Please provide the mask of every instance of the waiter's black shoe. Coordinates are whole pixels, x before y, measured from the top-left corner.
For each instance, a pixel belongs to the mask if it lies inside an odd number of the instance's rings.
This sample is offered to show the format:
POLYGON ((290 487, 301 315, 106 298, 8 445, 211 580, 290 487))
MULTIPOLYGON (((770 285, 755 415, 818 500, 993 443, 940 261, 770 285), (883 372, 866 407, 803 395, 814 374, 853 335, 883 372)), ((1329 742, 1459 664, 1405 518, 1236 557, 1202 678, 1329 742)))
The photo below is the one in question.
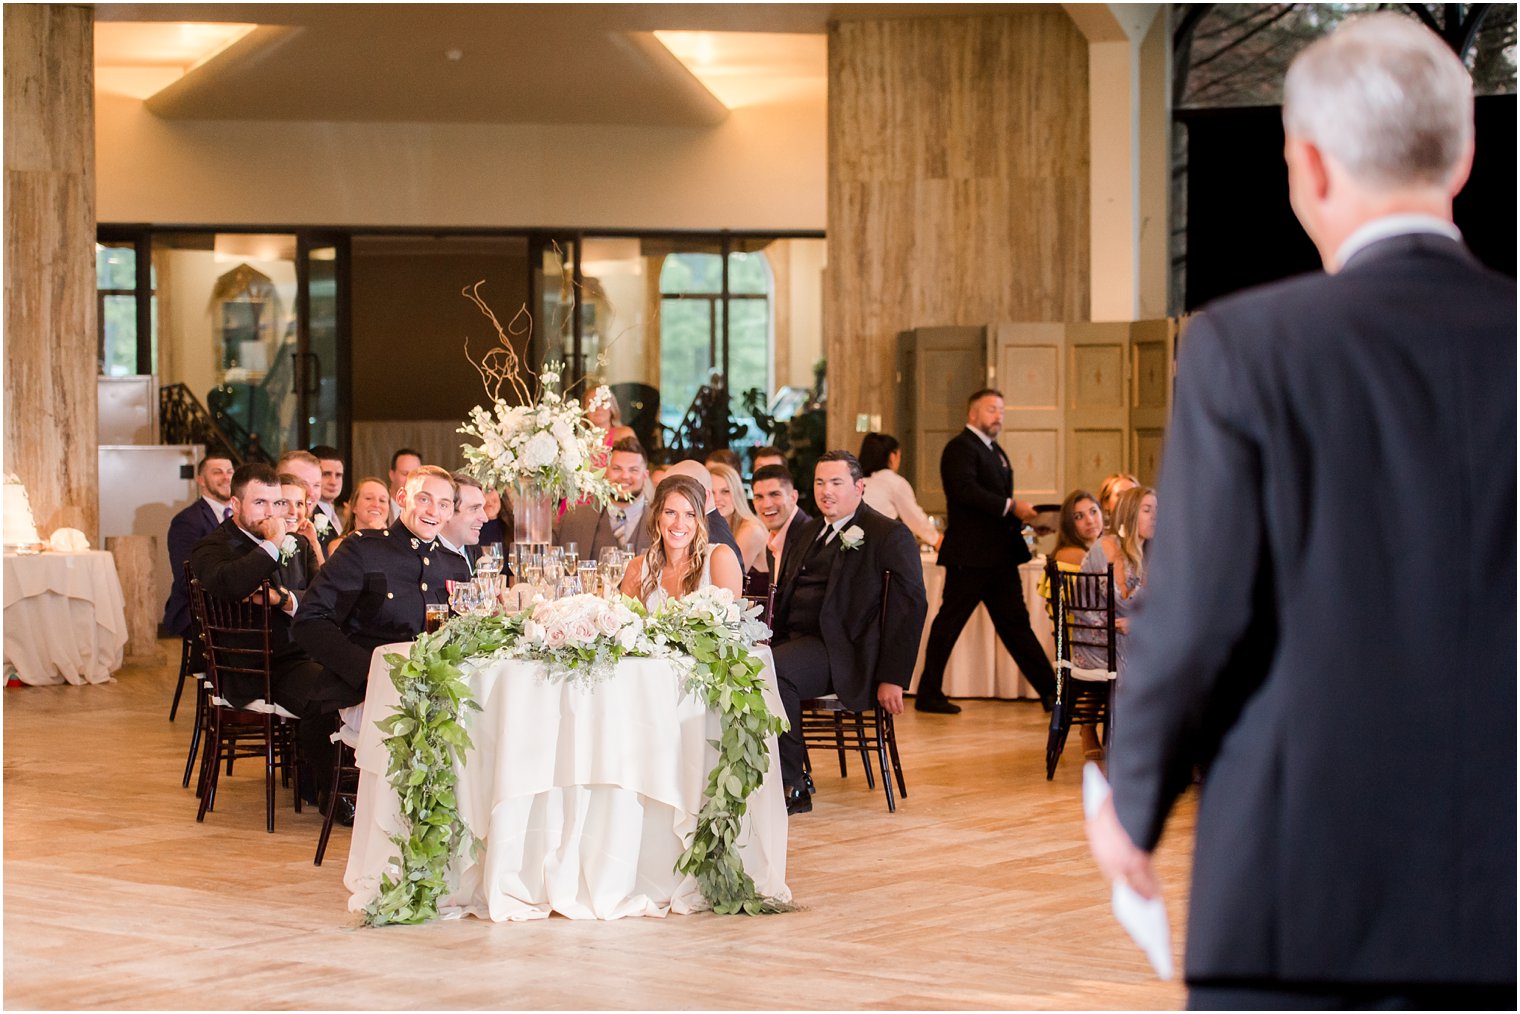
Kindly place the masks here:
POLYGON ((786 799, 786 808, 788 816, 810 812, 813 808, 810 794, 802 784, 792 786, 788 789, 786 799))
POLYGON ((919 698, 914 705, 916 711, 940 714, 959 714, 962 709, 943 696, 938 698, 919 698))

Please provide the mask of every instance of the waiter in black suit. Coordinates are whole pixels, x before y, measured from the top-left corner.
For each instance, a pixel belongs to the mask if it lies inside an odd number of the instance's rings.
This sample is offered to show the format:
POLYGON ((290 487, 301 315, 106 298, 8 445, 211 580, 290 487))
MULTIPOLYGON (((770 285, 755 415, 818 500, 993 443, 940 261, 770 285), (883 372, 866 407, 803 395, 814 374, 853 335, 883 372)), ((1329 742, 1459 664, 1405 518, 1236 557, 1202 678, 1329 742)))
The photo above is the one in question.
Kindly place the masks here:
POLYGON ((955 715, 961 710, 943 694, 943 672, 959 635, 979 603, 985 605, 998 636, 1049 711, 1055 688, 1054 674, 1044 650, 1031 628, 1017 567, 1031 558, 1022 534, 1023 523, 1035 517, 1031 504, 1013 499, 1013 474, 1009 461, 995 439, 1003 424, 1004 400, 1000 391, 984 388, 969 397, 966 428, 946 445, 939 467, 948 507, 947 527, 937 559, 947 572, 940 608, 932 624, 915 706, 918 711, 955 715))
POLYGON ((1284 109, 1290 199, 1327 270, 1218 301, 1195 318, 1185 337, 1160 489, 1164 509, 1143 608, 1132 617, 1129 663, 1116 693, 1111 800, 1088 826, 1100 867, 1149 896, 1158 889, 1150 860, 1173 800, 1202 766, 1185 971, 1195 1008, 1514 1008, 1516 973, 1516 286, 1475 262, 1451 222, 1451 200, 1465 182, 1473 151, 1471 81, 1460 60, 1434 35, 1403 15, 1381 14, 1353 21, 1302 52, 1287 74, 1284 109), (1461 527, 1456 541, 1429 536, 1432 503, 1461 527))
POLYGON ((926 599, 916 542, 906 527, 863 504, 864 478, 858 461, 846 450, 823 453, 815 468, 814 499, 824 516, 804 524, 795 552, 783 554, 781 586, 774 619, 774 656, 779 691, 790 727, 778 741, 789 814, 811 811, 809 791, 803 780, 806 749, 801 732, 801 701, 833 692, 851 710, 866 711, 878 704, 891 715, 902 712, 903 692, 909 684, 926 613, 926 599), (882 600, 887 572, 892 573, 884 617, 882 600))

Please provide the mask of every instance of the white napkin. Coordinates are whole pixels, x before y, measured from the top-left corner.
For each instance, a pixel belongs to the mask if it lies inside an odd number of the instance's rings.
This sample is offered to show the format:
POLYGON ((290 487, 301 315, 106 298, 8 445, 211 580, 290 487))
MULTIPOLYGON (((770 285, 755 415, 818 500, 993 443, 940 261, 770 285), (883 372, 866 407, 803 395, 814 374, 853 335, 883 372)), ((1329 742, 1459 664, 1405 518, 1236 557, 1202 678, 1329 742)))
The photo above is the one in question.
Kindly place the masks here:
MULTIPOLYGON (((1174 977, 1170 928, 1164 903, 1160 895, 1148 900, 1139 895, 1125 880, 1121 879, 1114 882, 1112 890, 1112 907, 1117 920, 1143 952, 1161 980, 1168 981, 1174 977)), ((1085 816, 1092 819, 1110 794, 1110 786, 1096 763, 1088 762, 1083 769, 1083 804, 1085 816)))
POLYGON ((90 544, 85 535, 78 529, 66 527, 54 531, 48 541, 49 550, 55 552, 81 552, 90 550, 90 544))

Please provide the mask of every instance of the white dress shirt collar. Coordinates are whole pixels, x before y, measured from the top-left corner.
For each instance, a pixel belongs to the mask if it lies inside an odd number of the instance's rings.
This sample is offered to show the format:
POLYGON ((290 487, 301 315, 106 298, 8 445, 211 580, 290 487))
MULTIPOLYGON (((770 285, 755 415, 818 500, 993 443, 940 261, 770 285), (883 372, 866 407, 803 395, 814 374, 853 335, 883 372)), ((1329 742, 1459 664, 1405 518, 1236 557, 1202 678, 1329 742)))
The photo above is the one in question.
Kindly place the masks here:
POLYGON ((1383 216, 1365 223, 1351 234, 1341 245, 1335 255, 1335 270, 1339 271, 1359 252, 1379 241, 1397 236, 1411 234, 1431 234, 1445 236, 1461 243, 1461 233, 1453 223, 1436 216, 1420 213, 1401 213, 1383 216))
POLYGON ((979 429, 967 423, 966 429, 976 436, 989 450, 993 445, 993 439, 979 429))
POLYGON ((231 502, 225 503, 220 503, 208 496, 202 494, 201 499, 212 509, 217 520, 220 522, 226 519, 226 510, 232 506, 231 502))

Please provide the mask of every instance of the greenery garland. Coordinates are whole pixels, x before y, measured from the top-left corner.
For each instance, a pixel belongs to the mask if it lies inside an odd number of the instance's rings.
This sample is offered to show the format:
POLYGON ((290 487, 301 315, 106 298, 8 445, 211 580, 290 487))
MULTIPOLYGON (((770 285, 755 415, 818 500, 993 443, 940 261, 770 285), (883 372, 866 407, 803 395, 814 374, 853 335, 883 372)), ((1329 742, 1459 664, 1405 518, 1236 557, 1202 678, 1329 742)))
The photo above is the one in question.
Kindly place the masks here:
POLYGON ((670 602, 651 615, 631 598, 609 604, 590 595, 550 602, 512 616, 456 617, 435 633, 419 636, 407 656, 387 654, 392 680, 402 697, 396 711, 379 723, 390 758, 388 780, 398 794, 404 831, 391 837, 399 851, 365 914, 365 924, 420 923, 438 918, 438 900, 447 892, 447 869, 474 841, 457 810, 455 760, 466 761, 473 745, 461 721, 466 710, 480 710, 463 680, 463 664, 500 657, 548 662, 551 678, 594 681, 609 677, 621 657, 661 657, 685 670, 687 692, 697 693, 721 718, 718 759, 709 773, 697 827, 674 869, 695 879, 705 900, 720 914, 766 914, 791 910, 790 905, 759 895, 735 847, 749 796, 761 783, 771 761, 764 740, 785 730, 785 720, 769 712, 763 696, 762 663, 750 648, 765 629, 726 592, 706 589, 686 599, 670 602), (591 623, 592 636, 562 636, 569 630, 581 619, 591 623))

